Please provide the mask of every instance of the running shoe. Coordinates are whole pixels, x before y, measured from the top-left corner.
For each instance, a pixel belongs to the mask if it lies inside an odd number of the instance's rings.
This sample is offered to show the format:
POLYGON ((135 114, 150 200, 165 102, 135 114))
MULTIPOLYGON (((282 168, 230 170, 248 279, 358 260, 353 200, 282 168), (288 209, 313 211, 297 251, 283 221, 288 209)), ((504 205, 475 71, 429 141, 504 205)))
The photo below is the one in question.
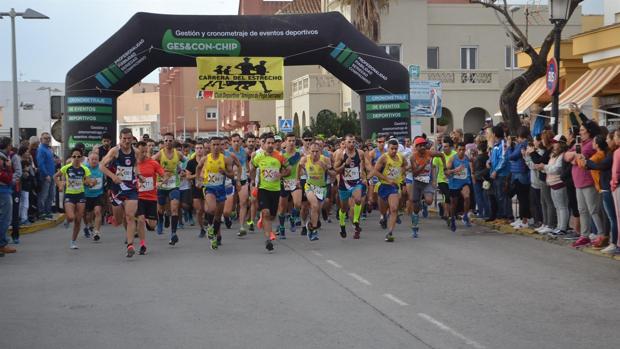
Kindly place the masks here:
POLYGON ((274 246, 271 240, 269 238, 265 243, 265 247, 268 252, 272 252, 274 250, 274 246))
POLYGON ((285 231, 285 227, 283 226, 279 226, 278 231, 278 237, 281 241, 282 240, 286 239, 285 231))
POLYGON ((199 238, 205 238, 206 234, 206 230, 203 228, 200 229, 199 238))
POLYGON ((586 247, 586 246, 590 245, 591 241, 588 237, 584 236, 582 236, 572 244, 571 247, 576 248, 586 247))
POLYGON ((177 242, 178 244, 179 239, 177 235, 178 234, 173 234, 171 237, 170 242, 169 240, 169 245, 174 246, 177 242))
POLYGON ((147 250, 147 249, 146 245, 141 245, 139 251, 139 255, 145 255, 147 250))
POLYGON ((453 215, 450 219, 450 229, 453 233, 454 232, 456 231, 456 219, 453 215))
POLYGON ((158 221, 157 225, 156 226, 156 231, 157 235, 162 235, 163 233, 163 223, 158 221))
POLYGON ((84 237, 86 238, 90 238, 91 236, 90 231, 88 227, 84 227, 83 231, 84 233, 84 237))
POLYGON ((418 238, 419 227, 412 227, 412 238, 418 238))
POLYGON ((319 235, 318 230, 314 230, 308 234, 310 241, 315 241, 319 240, 319 235))
POLYGON ((247 235, 247 232, 245 228, 243 227, 242 226, 237 234, 238 237, 243 237, 247 235))
POLYGON ((394 242, 394 238, 391 232, 387 234, 386 234, 385 238, 385 242, 394 242))
POLYGON ((135 249, 133 245, 131 244, 127 246, 127 253, 126 257, 128 258, 132 258, 135 254, 135 249))
POLYGON ((359 224, 360 223, 354 223, 355 229, 354 235, 353 237, 354 239, 358 239, 360 238, 360 234, 362 230, 362 229, 359 224))
POLYGON ((164 216, 164 226, 165 228, 169 228, 170 226, 170 216, 166 214, 164 216))
POLYGON ((276 236, 274 232, 273 231, 269 233, 269 239, 273 241, 274 240, 276 240, 276 236))
POLYGON ((93 241, 97 242, 100 241, 100 233, 99 231, 95 231, 93 237, 93 241))
POLYGON ((207 235, 210 240, 214 240, 215 238, 215 231, 212 225, 207 228, 207 235))
POLYGON ((213 250, 217 250, 219 245, 217 239, 212 239, 210 243, 210 248, 213 250))
MULTIPOLYGON (((464 214, 462 220, 466 227, 470 227, 472 226, 470 221, 469 216, 468 214, 464 214)), ((516 226, 514 227, 517 229, 519 229, 516 226)))
POLYGON ((225 225, 227 229, 230 229, 232 225, 232 221, 230 217, 224 217, 225 225))
POLYGON ((70 249, 78 249, 78 247, 75 241, 71 241, 70 245, 70 249))
POLYGON ((387 219, 384 217, 382 217, 379 222, 380 225, 382 229, 387 229, 387 219))
POLYGON ((302 236, 307 236, 307 229, 305 225, 303 228, 302 226, 301 235, 302 236))
POLYGON ((422 203, 422 214, 423 218, 428 218, 429 214, 428 207, 426 204, 427 203, 422 203))
POLYGON ((346 228, 345 226, 341 226, 340 235, 342 239, 346 239, 347 235, 346 228))

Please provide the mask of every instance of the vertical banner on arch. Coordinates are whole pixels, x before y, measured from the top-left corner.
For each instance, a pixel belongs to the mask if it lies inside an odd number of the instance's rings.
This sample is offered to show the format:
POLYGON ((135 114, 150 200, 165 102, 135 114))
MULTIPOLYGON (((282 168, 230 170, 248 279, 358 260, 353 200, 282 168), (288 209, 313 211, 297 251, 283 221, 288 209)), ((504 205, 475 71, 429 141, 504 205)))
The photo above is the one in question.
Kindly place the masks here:
POLYGON ((214 99, 276 100, 283 99, 284 87, 284 61, 282 57, 197 57, 198 85, 198 91, 212 91, 214 99))
POLYGON ((409 94, 388 94, 386 95, 369 95, 363 96, 363 116, 362 133, 364 138, 374 139, 381 136, 388 137, 394 137, 403 140, 410 136, 410 117, 409 94))
POLYGON ((67 148, 71 149, 78 143, 84 144, 87 149, 91 149, 96 145, 101 144, 102 135, 107 133, 114 137, 116 128, 116 118, 115 103, 114 99, 110 97, 88 96, 74 96, 67 97, 66 106, 66 114, 63 120, 65 124, 63 132, 67 132, 67 148))

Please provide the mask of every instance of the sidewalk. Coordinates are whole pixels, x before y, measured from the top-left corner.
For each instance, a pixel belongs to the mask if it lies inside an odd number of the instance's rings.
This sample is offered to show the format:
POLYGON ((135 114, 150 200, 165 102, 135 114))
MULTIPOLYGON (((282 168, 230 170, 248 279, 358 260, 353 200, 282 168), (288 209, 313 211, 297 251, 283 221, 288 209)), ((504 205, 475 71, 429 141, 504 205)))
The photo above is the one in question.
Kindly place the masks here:
MULTIPOLYGON (((65 220, 65 214, 53 214, 53 220, 38 220, 33 223, 28 225, 20 226, 20 232, 19 230, 20 235, 29 234, 41 231, 50 228, 54 227, 61 223, 65 220)), ((12 228, 9 228, 7 235, 9 238, 12 231, 12 228)))
MULTIPOLYGON (((566 246, 568 248, 572 248, 570 246, 573 241, 553 237, 539 234, 530 228, 520 229, 514 229, 511 225, 493 221, 495 222, 486 222, 482 219, 476 218, 471 218, 472 222, 478 225, 487 227, 505 234, 513 234, 527 236, 553 244, 566 246)), ((576 249, 583 252, 601 257, 612 259, 620 261, 620 255, 613 256, 608 254, 601 253, 600 250, 589 247, 576 249)))

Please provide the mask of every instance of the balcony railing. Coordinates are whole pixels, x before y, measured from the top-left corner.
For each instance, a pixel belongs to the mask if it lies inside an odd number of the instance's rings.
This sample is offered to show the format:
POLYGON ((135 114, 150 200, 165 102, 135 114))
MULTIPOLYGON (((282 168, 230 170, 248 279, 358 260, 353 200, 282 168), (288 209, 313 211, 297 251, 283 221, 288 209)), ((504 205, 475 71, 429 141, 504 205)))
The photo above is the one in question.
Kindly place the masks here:
POLYGON ((427 80, 438 80, 442 82, 442 86, 444 90, 495 90, 499 89, 498 76, 498 70, 456 70, 436 69, 422 70, 420 79, 427 80))

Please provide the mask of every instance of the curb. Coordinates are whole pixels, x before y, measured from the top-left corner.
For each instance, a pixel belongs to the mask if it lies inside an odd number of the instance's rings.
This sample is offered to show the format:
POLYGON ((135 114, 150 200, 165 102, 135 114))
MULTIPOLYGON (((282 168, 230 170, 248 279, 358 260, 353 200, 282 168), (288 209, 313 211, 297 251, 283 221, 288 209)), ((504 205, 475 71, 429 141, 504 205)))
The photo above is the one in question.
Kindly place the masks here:
MULTIPOLYGON (((30 225, 24 226, 20 226, 19 231, 20 235, 29 234, 35 233, 46 229, 55 227, 61 223, 65 220, 65 214, 59 214, 54 216, 54 220, 48 221, 38 221, 30 225)), ((10 236, 13 228, 9 228, 6 236, 10 236)))
MULTIPOLYGON (((530 228, 517 230, 508 225, 490 222, 486 222, 482 219, 476 218, 471 218, 472 223, 490 228, 504 234, 511 234, 525 236, 557 245, 566 246, 573 249, 570 245, 571 241, 554 238, 544 235, 540 235, 530 228)), ((603 254, 599 250, 589 247, 574 249, 580 251, 593 255, 609 259, 620 261, 620 255, 615 255, 603 254)))

